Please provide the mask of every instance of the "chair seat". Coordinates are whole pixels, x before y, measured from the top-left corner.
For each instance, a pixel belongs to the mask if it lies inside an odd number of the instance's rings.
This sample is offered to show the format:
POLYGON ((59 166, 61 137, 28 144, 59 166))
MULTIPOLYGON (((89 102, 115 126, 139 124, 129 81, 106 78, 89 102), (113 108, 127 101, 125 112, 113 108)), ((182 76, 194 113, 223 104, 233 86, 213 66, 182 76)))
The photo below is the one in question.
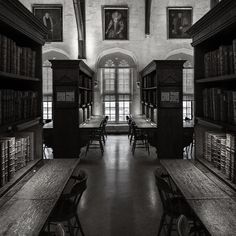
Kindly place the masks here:
POLYGON ((59 200, 59 201, 51 214, 49 218, 50 222, 58 222, 67 221, 69 219, 73 218, 77 213, 77 208, 75 204, 70 200, 69 199, 67 200, 63 200, 63 202, 59 200))
POLYGON ((166 203, 166 212, 167 214, 172 216, 173 217, 179 217, 180 214, 184 214, 185 215, 189 217, 187 218, 193 218, 194 216, 192 209, 190 207, 186 201, 183 197, 174 197, 165 201, 166 203), (170 207, 173 206, 175 207, 170 207))

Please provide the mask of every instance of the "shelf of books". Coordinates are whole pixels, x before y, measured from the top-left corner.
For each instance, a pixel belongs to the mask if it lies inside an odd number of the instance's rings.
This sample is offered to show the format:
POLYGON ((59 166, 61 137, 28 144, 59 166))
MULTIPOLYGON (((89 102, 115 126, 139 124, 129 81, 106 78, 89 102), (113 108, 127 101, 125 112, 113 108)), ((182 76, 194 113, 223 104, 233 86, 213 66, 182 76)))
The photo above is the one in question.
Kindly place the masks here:
POLYGON ((142 114, 147 119, 157 124, 157 127, 149 141, 157 148, 158 158, 181 158, 183 153, 182 148, 183 121, 182 112, 182 87, 183 65, 184 61, 180 60, 155 60, 151 62, 140 72, 141 76, 141 98, 142 114), (175 150, 170 147, 175 145, 175 150), (166 147, 167 142, 170 148, 166 147), (175 130, 175 135, 173 135, 173 130, 175 130))
POLYGON ((53 97, 55 106, 53 112, 53 125, 54 157, 57 158, 72 158, 70 157, 79 158, 80 149, 83 143, 80 132, 79 125, 89 119, 92 115, 93 83, 93 71, 81 60, 51 60, 53 71, 53 97))
POLYGON ((34 17, 19 1, 15 0, 0 1, 0 25, 0 77, 1 81, 0 90, 0 197, 42 159, 42 128, 41 124, 42 78, 41 69, 42 71, 42 47, 47 30, 39 20, 34 17))
POLYGON ((224 0, 218 4, 190 28, 189 32, 192 36, 195 55, 195 90, 196 112, 195 140, 196 144, 196 158, 200 161, 219 177, 236 190, 236 155, 235 151, 236 127, 236 30, 236 2, 232 0, 224 0))

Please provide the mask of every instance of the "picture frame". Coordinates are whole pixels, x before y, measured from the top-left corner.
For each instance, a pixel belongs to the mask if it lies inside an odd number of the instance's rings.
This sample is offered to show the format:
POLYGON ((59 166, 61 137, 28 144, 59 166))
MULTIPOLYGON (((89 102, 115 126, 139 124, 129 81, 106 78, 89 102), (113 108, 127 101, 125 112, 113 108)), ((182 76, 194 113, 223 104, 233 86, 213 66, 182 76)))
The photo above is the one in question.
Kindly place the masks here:
POLYGON ((127 6, 104 6, 102 7, 103 31, 103 39, 106 40, 127 40, 129 39, 128 35, 129 33, 129 19, 128 10, 129 10, 127 6))
POLYGON ((192 38, 186 32, 192 25, 192 7, 168 7, 167 10, 167 25, 168 39, 185 39, 192 38))
POLYGON ((46 40, 46 42, 62 42, 63 40, 63 22, 62 5, 56 4, 34 4, 32 7, 32 11, 35 16, 41 20, 43 24, 47 27, 49 32, 48 33, 46 40))

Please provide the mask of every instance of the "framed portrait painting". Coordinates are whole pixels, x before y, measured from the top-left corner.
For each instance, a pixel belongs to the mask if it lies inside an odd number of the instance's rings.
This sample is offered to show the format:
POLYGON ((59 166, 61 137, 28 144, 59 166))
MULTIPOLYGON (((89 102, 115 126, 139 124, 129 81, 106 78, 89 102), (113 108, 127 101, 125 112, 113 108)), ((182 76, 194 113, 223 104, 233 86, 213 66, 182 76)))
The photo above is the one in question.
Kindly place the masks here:
POLYGON ((63 41, 62 34, 63 34, 62 23, 62 5, 46 4, 34 4, 32 8, 33 14, 42 21, 44 25, 48 28, 48 33, 46 41, 49 42, 58 42, 63 41))
POLYGON ((128 7, 126 6, 104 6, 102 10, 103 12, 103 39, 106 40, 128 40, 128 7))
POLYGON ((167 8, 167 13, 168 27, 167 32, 168 30, 168 38, 171 39, 183 39, 190 38, 186 31, 191 27, 192 23, 192 8, 190 7, 183 7, 181 8, 167 8))

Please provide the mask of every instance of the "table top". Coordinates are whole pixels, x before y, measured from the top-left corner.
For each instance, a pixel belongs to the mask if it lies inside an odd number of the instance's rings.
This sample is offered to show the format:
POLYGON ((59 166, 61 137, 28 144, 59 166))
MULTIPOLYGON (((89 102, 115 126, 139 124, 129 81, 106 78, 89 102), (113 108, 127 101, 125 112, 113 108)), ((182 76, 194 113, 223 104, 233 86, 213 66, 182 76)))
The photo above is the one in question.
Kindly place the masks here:
POLYGON ((236 233, 236 202, 232 199, 205 199, 203 200, 188 200, 189 203, 191 207, 195 212, 198 217, 202 222, 210 233, 215 236, 234 236, 236 233))
POLYGON ((201 221, 206 227, 210 234, 216 236, 231 235, 235 235, 236 229, 236 201, 226 192, 221 188, 195 165, 193 161, 187 160, 177 159, 179 160, 160 160, 161 164, 165 167, 167 171, 182 193, 190 205, 201 221))
POLYGON ((79 162, 79 159, 55 159, 53 160, 43 160, 44 164, 21 186, 17 190, 13 195, 11 190, 0 199, 0 235, 38 235, 45 223, 52 210, 60 196, 66 184, 79 162))
MULTIPOLYGON (((95 128, 99 128, 101 122, 103 118, 102 116, 93 116, 91 119, 86 121, 79 125, 79 128, 83 128, 84 129, 89 128, 87 129, 95 128)), ((48 123, 46 123, 43 127, 43 129, 52 129, 53 127, 53 121, 52 121, 48 123)))
MULTIPOLYGON (((157 124, 153 122, 148 120, 142 115, 138 115, 131 118, 137 123, 135 124, 139 127, 137 128, 150 129, 157 128, 157 124)), ((194 125, 193 121, 183 121, 183 128, 193 128, 194 126, 194 125)))
POLYGON ((220 198, 230 198, 224 191, 219 188, 219 186, 210 179, 198 168, 189 160, 183 160, 179 159, 177 160, 160 160, 161 164, 165 167, 168 172, 181 191, 184 195, 186 199, 199 199, 220 198))
POLYGON ((138 128, 145 129, 152 129, 157 128, 157 124, 153 122, 148 121, 148 120, 141 116, 137 116, 132 118, 135 122, 138 128))
POLYGON ((99 128, 102 120, 103 120, 103 117, 99 116, 95 116, 97 117, 93 117, 89 120, 79 125, 79 128, 88 129, 95 128, 99 128))

